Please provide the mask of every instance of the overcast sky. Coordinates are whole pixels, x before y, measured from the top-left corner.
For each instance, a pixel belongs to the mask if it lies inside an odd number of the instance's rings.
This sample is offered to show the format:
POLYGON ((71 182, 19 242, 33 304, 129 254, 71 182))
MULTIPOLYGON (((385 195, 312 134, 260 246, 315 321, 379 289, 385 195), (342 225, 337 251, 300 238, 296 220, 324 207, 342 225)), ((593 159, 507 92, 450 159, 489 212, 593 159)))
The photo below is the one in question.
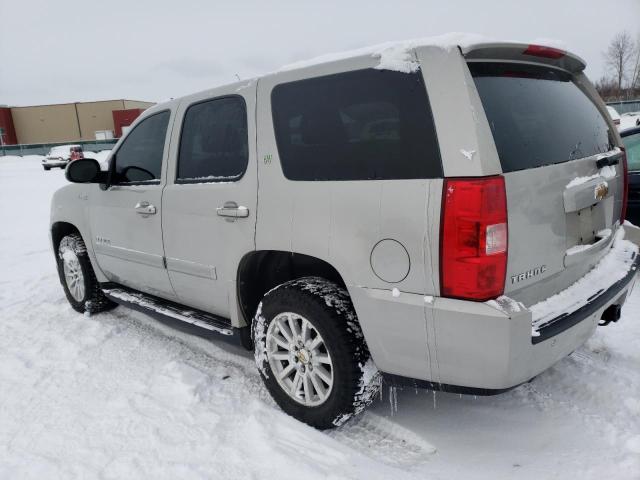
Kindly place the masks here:
POLYGON ((484 0, 468 1, 423 0, 353 1, 270 1, 248 0, 222 1, 174 0, 105 0, 0 0, 0 104, 24 105, 122 98, 157 101, 179 96, 217 85, 275 70, 282 65, 322 54, 389 41, 436 35, 452 31, 477 33, 493 37, 525 41, 542 38, 558 40, 587 61, 587 75, 594 81, 604 73, 603 52, 616 31, 627 30, 636 37, 640 32, 640 0, 557 0, 513 1, 484 0))

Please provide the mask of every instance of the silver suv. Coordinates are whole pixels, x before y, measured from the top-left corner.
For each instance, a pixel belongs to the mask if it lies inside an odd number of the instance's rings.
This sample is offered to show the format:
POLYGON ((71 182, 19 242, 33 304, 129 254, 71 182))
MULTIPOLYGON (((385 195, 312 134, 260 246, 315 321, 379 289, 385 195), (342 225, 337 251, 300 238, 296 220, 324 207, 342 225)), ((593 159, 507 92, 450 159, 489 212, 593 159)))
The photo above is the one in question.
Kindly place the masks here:
POLYGON ((626 199, 626 157, 621 141, 603 103, 583 73, 585 62, 569 53, 548 47, 510 43, 389 45, 319 63, 300 64, 269 75, 180 98, 147 110, 114 148, 107 173, 92 159, 73 161, 65 171, 70 184, 53 197, 50 231, 62 285, 74 310, 98 312, 122 303, 203 335, 223 335, 251 349, 267 389, 285 412, 317 428, 337 427, 366 407, 384 381, 459 393, 496 394, 526 382, 580 346, 600 324, 616 321, 637 274, 639 230, 623 223, 626 199))

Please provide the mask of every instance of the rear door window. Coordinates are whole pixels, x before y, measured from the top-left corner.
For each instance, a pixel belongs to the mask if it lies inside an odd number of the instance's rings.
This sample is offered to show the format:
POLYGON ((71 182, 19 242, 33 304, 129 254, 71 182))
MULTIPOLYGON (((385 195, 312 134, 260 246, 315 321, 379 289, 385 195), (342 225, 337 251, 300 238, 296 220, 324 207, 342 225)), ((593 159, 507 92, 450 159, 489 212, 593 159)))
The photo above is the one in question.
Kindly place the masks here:
POLYGON ((431 111, 421 73, 404 73, 392 71, 367 69, 286 83, 276 86, 272 93, 272 112, 278 149, 284 174, 289 180, 354 180, 442 178, 441 160, 431 111))
POLYGON ((231 181, 239 180, 246 170, 248 162, 248 136, 246 107, 243 97, 233 96, 197 103, 187 109, 183 123, 178 160, 177 183, 193 183, 231 181))
POLYGON ((558 163, 606 152, 612 148, 613 143, 607 122, 590 98, 575 84, 570 74, 552 68, 515 64, 470 62, 469 66, 482 102, 494 139, 504 173, 558 163))

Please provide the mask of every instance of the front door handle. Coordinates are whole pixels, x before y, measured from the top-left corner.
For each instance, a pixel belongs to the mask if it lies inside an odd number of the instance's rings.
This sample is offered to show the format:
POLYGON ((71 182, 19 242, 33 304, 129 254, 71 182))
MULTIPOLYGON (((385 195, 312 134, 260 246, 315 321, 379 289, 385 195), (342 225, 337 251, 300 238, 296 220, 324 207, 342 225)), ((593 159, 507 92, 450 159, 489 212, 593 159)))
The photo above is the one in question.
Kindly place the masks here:
POLYGON ((224 206, 216 208, 217 216, 236 218, 245 218, 249 216, 249 208, 242 206, 238 206, 237 202, 229 201, 230 202, 225 202, 224 206))
POLYGON ((142 201, 137 203, 135 207, 136 213, 137 213, 144 216, 152 215, 156 214, 157 211, 155 206, 151 204, 147 201, 142 201))

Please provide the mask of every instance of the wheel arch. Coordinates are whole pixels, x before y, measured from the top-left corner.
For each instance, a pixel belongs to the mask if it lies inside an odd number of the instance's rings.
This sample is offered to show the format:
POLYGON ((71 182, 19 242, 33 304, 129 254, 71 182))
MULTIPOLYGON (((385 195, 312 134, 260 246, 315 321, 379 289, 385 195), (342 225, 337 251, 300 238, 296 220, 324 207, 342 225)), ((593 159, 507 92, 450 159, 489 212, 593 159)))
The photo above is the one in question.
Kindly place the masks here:
POLYGON ((60 242, 64 236, 71 234, 78 234, 82 239, 85 244, 92 267, 98 281, 102 283, 103 282, 109 281, 98 265, 97 260, 94 254, 91 242, 91 238, 87 231, 84 235, 82 229, 76 225, 76 224, 65 219, 55 220, 51 225, 50 230, 51 245, 55 256, 57 253, 60 242))
POLYGON ((63 221, 57 221, 51 225, 51 243, 55 254, 58 250, 59 245, 62 239, 67 235, 75 233, 81 236, 86 245, 87 242, 83 237, 80 231, 76 226, 71 223, 63 221))
POLYGON ((318 276, 334 282, 343 287, 347 286, 342 276, 335 267, 325 260, 312 256, 295 252, 274 250, 258 250, 246 254, 239 263, 236 278, 236 290, 239 313, 246 325, 250 325, 258 305, 265 294, 274 287, 291 280, 309 276, 318 276))

